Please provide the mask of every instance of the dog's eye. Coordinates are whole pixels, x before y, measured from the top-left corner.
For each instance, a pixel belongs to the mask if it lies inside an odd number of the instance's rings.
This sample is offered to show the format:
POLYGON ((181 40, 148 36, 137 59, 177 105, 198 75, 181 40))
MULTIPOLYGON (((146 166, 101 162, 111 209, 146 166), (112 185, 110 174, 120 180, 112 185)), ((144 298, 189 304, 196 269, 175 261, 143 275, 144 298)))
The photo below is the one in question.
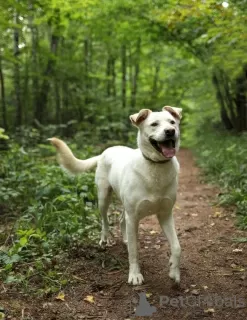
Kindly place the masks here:
POLYGON ((158 122, 155 122, 150 125, 154 127, 157 126, 158 126, 158 122))
POLYGON ((174 122, 176 121, 172 120, 169 122, 174 125, 176 123, 174 122))

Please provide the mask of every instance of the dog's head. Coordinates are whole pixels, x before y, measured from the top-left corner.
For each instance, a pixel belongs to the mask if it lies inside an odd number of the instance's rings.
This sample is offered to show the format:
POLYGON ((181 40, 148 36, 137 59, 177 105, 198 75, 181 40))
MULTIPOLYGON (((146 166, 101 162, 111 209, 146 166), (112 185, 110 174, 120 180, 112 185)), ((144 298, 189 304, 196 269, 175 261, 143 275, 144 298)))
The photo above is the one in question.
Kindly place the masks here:
POLYGON ((182 117, 182 109, 169 106, 164 106, 161 112, 153 112, 148 109, 144 109, 140 110, 140 112, 130 116, 130 120, 134 126, 138 127, 139 131, 138 136, 138 145, 142 152, 151 159, 155 161, 160 161, 166 159, 170 159, 175 155, 179 148, 180 133, 179 128, 180 121, 182 117))

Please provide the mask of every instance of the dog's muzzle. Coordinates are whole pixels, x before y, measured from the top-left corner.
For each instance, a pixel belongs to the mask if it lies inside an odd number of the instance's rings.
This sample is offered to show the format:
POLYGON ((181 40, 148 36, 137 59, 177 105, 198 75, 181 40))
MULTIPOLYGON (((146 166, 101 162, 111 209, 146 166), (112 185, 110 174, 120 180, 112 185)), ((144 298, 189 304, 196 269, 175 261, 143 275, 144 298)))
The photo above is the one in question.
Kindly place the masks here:
POLYGON ((174 132, 172 135, 174 137, 170 138, 169 136, 170 135, 166 133, 167 138, 162 141, 156 141, 155 139, 151 138, 149 138, 149 140, 152 146, 160 153, 166 158, 171 158, 174 156, 175 156, 176 151, 175 146, 176 148, 176 140, 174 136, 174 132))

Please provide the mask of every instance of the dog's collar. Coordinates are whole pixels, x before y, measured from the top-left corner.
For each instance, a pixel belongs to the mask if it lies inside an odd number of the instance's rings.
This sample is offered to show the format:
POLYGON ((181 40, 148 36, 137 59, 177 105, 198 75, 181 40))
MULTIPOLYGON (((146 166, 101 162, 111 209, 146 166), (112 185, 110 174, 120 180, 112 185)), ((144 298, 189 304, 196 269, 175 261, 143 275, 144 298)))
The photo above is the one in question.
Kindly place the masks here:
POLYGON ((154 163, 159 163, 160 164, 165 163, 171 160, 171 159, 162 160, 158 161, 153 160, 148 157, 142 152, 143 157, 147 160, 154 163))

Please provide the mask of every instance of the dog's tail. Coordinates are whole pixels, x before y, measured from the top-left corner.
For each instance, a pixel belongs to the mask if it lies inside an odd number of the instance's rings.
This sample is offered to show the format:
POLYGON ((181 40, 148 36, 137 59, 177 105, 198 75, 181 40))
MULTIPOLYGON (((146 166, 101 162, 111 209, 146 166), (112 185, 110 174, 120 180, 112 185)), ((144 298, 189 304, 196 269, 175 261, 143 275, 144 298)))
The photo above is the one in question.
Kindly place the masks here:
POLYGON ((57 158, 60 165, 71 173, 74 174, 78 174, 89 170, 92 169, 97 166, 98 160, 99 160, 101 156, 97 156, 84 160, 77 159, 73 154, 71 150, 67 145, 66 143, 59 139, 54 137, 54 138, 47 139, 51 142, 52 145, 56 147, 57 151, 57 158))

